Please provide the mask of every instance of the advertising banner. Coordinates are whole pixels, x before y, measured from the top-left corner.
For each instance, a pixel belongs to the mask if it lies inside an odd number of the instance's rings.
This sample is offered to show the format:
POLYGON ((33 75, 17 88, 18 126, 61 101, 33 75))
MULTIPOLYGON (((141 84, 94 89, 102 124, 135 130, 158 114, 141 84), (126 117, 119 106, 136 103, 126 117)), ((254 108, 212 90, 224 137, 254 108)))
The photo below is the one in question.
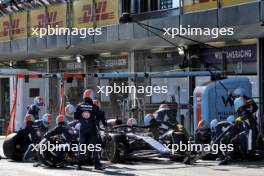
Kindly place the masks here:
POLYGON ((119 4, 118 0, 97 0, 96 3, 96 23, 98 27, 101 26, 103 26, 117 24, 119 23, 119 8, 118 4, 119 4))
POLYGON ((39 9, 32 10, 29 12, 30 24, 30 34, 32 34, 32 28, 44 28, 45 26, 46 17, 45 8, 41 8, 39 9))
MULTIPOLYGON (((118 10, 119 12, 118 4, 118 0, 96 0, 96 23, 97 27, 109 25, 116 24, 119 22, 119 15, 118 10)), ((73 2, 73 27, 78 28, 89 27, 93 27, 93 1, 91 0, 77 0, 73 2)))
POLYGON ((217 0, 183 0, 183 9, 184 13, 189 12, 204 10, 210 9, 217 8, 217 0))
POLYGON ((60 4, 51 6, 49 6, 47 12, 48 10, 47 19, 47 24, 51 26, 49 27, 67 27, 67 23, 66 19, 67 13, 67 6, 64 2, 64 4, 60 4))
POLYGON ((75 0, 77 1, 73 1, 73 27, 78 28, 88 27, 92 27, 93 26, 92 13, 92 0, 75 0))
MULTIPOLYGON (((255 45, 243 45, 239 46, 227 47, 221 48, 226 51, 227 59, 228 63, 233 62, 255 62, 257 59, 257 46, 255 45)), ((218 49, 203 49, 201 53, 201 59, 208 63, 213 64, 221 64, 222 62, 222 53, 225 52, 218 49)))
POLYGON ((223 7, 235 5, 245 3, 256 2, 260 0, 221 0, 221 6, 223 7))
POLYGON ((21 12, 23 13, 18 13, 11 16, 11 20, 12 30, 13 39, 17 39, 26 38, 27 36, 27 12, 21 12))
POLYGON ((0 17, 0 41, 9 41, 10 39, 10 17, 8 16, 2 16, 4 17, 0 17))

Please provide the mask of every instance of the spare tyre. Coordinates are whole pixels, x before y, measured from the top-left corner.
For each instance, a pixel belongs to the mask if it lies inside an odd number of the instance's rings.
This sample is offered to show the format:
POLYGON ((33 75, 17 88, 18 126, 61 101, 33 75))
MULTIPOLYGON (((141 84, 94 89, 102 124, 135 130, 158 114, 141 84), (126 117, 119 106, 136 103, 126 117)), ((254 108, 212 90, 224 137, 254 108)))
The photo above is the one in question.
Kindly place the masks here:
POLYGON ((3 151, 5 156, 9 159, 11 159, 15 161, 21 161, 23 160, 23 156, 31 142, 28 136, 24 134, 20 133, 11 133, 13 134, 9 134, 5 139, 3 143, 3 151))
POLYGON ((58 146, 63 145, 66 143, 62 140, 58 139, 49 139, 44 138, 39 144, 38 157, 39 161, 45 165, 49 167, 62 167, 66 161, 68 151, 64 150, 60 150, 60 151, 56 149, 51 151, 47 149, 49 148, 48 145, 56 145, 58 146))

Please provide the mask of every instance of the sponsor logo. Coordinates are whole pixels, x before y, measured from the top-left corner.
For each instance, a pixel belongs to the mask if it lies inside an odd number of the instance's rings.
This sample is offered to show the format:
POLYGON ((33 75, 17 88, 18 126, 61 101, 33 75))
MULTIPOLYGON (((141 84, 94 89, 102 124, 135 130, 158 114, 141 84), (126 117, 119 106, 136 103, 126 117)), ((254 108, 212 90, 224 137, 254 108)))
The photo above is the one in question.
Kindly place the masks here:
MULTIPOLYGON (((104 0, 105 1, 100 1, 96 3, 96 21, 103 20, 109 20, 114 19, 114 11, 110 12, 107 12, 107 9, 108 1, 104 0)), ((78 19, 78 24, 89 23, 89 22, 93 22, 93 16, 92 14, 93 8, 92 4, 86 4, 88 5, 84 5, 82 9, 83 13, 83 15, 82 17, 78 19)))
POLYGON ((223 102, 226 108, 228 105, 229 104, 232 108, 234 105, 234 101, 233 103, 232 95, 229 95, 226 99, 223 95, 221 98, 222 98, 222 102, 223 102))
POLYGON ((0 31, 0 37, 5 37, 10 35, 9 31, 10 23, 9 21, 3 21, 2 25, 3 27, 3 31, 0 31))
POLYGON ((82 117, 85 119, 89 119, 91 115, 90 114, 88 111, 86 111, 82 113, 82 117))

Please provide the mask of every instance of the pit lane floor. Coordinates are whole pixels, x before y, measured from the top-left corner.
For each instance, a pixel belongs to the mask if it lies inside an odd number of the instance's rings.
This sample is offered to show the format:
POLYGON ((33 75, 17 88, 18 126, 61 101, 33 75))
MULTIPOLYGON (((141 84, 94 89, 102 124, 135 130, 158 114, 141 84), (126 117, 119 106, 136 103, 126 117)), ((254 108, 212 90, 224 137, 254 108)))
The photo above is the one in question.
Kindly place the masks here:
MULTIPOLYGON (((16 163, 11 161, 5 160, 0 160, 0 175, 3 176, 88 176, 111 175, 138 176, 193 176, 259 176, 263 176, 264 172, 264 161, 254 162, 243 162, 237 163, 227 166, 217 166, 218 162, 210 161, 199 161, 194 165, 185 165, 180 163, 172 162, 166 159, 154 158, 155 159, 134 160, 130 160, 123 164, 111 164, 107 162, 103 162, 107 167, 105 171, 99 172, 93 171, 93 167, 84 167, 84 169, 80 171, 76 171, 74 167, 61 168, 51 169, 43 167, 33 167, 33 163, 16 163)), ((0 155, 3 156, 2 147, 3 138, 0 136, 0 155)))

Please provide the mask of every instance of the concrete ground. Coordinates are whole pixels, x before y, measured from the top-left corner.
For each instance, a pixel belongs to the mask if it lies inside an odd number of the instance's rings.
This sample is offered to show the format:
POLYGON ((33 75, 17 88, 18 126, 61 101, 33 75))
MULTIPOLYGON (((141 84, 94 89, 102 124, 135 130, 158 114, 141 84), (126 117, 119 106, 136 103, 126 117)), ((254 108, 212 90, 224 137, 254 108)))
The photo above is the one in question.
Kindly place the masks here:
MULTIPOLYGON (((72 167, 52 169, 43 167, 33 167, 31 163, 16 163, 11 161, 5 160, 0 160, 0 175, 3 176, 69 176, 89 176, 110 175, 139 176, 181 176, 246 176, 263 176, 264 172, 264 161, 254 162, 245 162, 235 163, 231 165, 227 166, 218 166, 218 162, 210 161, 199 161, 194 165, 186 165, 179 163, 168 161, 167 159, 153 158, 155 159, 133 160, 128 161, 124 164, 111 164, 107 162, 103 163, 107 166, 106 171, 98 172, 93 171, 92 167, 85 167, 82 171, 77 171, 72 167)), ((0 137, 0 155, 3 156, 2 147, 3 137, 0 137)))

